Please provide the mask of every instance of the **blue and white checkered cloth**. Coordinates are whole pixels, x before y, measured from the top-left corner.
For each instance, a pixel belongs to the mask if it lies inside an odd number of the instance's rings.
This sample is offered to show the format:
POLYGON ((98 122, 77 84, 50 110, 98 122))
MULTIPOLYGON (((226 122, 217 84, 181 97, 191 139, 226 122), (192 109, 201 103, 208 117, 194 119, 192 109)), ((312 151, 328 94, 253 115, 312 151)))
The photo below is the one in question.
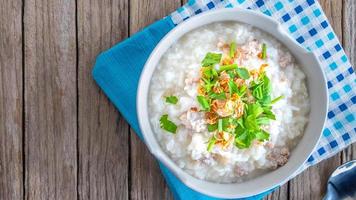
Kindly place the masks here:
POLYGON ((300 170, 301 171, 310 166, 337 153, 352 143, 356 141, 356 77, 353 69, 332 28, 329 23, 318 2, 314 0, 221 0, 190 0, 188 3, 178 9, 170 15, 171 18, 176 25, 193 16, 208 10, 220 8, 237 7, 241 7, 261 12, 273 18, 281 23, 283 28, 305 48, 316 53, 322 65, 326 76, 330 98, 329 105, 328 118, 323 131, 323 136, 320 141, 316 150, 300 170))

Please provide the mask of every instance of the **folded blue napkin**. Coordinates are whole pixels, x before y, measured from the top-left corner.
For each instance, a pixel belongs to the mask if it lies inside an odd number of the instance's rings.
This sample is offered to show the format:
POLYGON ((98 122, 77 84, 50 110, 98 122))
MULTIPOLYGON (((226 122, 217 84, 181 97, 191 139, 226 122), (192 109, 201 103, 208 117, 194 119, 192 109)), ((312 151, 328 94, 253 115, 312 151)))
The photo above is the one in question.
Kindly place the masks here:
MULTIPOLYGON (((142 136, 138 124, 136 112, 136 94, 138 82, 143 66, 151 52, 162 37, 178 24, 192 16, 211 9, 239 6, 265 13, 279 21, 286 30, 304 47, 315 52, 323 65, 328 81, 330 100, 328 119, 324 129, 322 138, 317 149, 303 166, 300 171, 338 152, 356 140, 356 122, 355 118, 356 108, 356 92, 350 88, 356 88, 356 78, 352 68, 341 46, 327 20, 319 4, 313 0, 300 1, 286 0, 268 1, 258 0, 254 1, 236 0, 204 0, 196 1, 192 0, 170 15, 145 28, 131 37, 100 54, 97 59, 93 71, 93 76, 96 82, 117 108, 142 140, 142 136)), ((167 183, 176 199, 190 199, 205 200, 216 199, 199 193, 192 190, 179 181, 166 167, 159 164, 167 183)), ((244 199, 259 199, 272 191, 268 191, 262 194, 244 199)))

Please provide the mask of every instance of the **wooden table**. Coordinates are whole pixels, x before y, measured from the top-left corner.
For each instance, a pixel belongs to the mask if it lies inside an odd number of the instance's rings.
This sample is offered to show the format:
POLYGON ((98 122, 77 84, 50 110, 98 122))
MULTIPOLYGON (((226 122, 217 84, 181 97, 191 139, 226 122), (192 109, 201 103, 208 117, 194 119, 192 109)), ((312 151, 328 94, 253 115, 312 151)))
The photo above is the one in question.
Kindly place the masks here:
MULTIPOLYGON (((0 0, 0 199, 101 199, 172 199, 172 195, 168 189, 154 159, 143 144, 135 135, 128 125, 93 81, 91 71, 97 54, 141 29, 141 28, 170 13, 184 3, 179 0, 75 0, 0 0)), ((319 199, 325 191, 326 182, 330 174, 338 165, 356 157, 356 145, 309 169, 270 195, 265 199, 319 199)), ((354 66, 356 57, 356 4, 354 0, 322 0, 321 4, 354 66)))

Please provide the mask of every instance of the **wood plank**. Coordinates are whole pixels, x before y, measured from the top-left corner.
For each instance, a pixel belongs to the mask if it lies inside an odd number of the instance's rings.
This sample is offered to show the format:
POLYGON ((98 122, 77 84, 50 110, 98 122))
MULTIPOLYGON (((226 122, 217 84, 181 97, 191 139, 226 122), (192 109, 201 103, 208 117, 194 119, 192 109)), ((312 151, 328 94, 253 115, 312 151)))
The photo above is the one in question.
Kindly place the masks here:
MULTIPOLYGON (((172 195, 167 188, 156 161, 143 143, 139 139, 131 129, 131 155, 130 159, 131 167, 131 183, 130 190, 132 199, 173 199, 172 195)), ((131 35, 151 23, 167 15, 180 6, 180 0, 159 1, 151 0, 130 0, 130 35, 131 35)))
POLYGON ((301 199, 306 200, 310 199, 312 200, 317 199, 321 199, 325 193, 328 179, 331 174, 340 163, 340 155, 338 155, 323 161, 316 165, 309 168, 295 178, 290 181, 290 192, 289 196, 291 200, 297 200, 301 199))
POLYGON ((25 78, 25 161, 25 199, 54 199, 73 200, 77 198, 77 137, 76 58, 75 1, 71 0, 66 1, 26 0, 24 10, 25 78))
MULTIPOLYGON (((350 60, 351 64, 354 68, 355 70, 356 64, 356 1, 354 0, 344 0, 343 7, 343 39, 342 41, 344 49, 350 60)), ((344 150, 342 155, 343 155, 342 163, 346 162, 350 160, 356 159, 356 145, 354 144, 344 150)))
POLYGON ((79 152, 78 171, 78 185, 79 199, 128 199, 129 145, 129 126, 119 114, 103 93, 95 83, 91 75, 91 71, 97 55, 102 51, 110 47, 128 35, 128 0, 94 0, 90 1, 82 0, 78 0, 78 7, 78 55, 79 62, 78 75, 78 103, 79 108, 78 115, 78 122, 79 126, 78 133, 79 152))
POLYGON ((268 195, 263 199, 268 200, 279 200, 279 199, 283 200, 288 199, 288 190, 289 184, 287 183, 283 185, 280 188, 268 195))
POLYGON ((23 198, 23 161, 22 151, 23 113, 23 72, 22 63, 23 59, 22 54, 22 0, 9 1, 5 0, 0 0, 0 73, 0 199, 19 199, 23 198))
MULTIPOLYGON (((290 181, 290 188, 289 199, 320 199, 325 193, 328 178, 335 168, 340 165, 341 161, 341 153, 339 153, 334 156, 316 165, 309 168, 297 177, 290 181)), ((322 0, 318 2, 320 3, 330 23, 341 42, 342 40, 342 1, 336 0, 322 0)))
POLYGON ((350 61, 354 68, 356 67, 356 1, 352 0, 344 0, 343 7, 343 41, 342 39, 344 49, 350 60, 350 61))

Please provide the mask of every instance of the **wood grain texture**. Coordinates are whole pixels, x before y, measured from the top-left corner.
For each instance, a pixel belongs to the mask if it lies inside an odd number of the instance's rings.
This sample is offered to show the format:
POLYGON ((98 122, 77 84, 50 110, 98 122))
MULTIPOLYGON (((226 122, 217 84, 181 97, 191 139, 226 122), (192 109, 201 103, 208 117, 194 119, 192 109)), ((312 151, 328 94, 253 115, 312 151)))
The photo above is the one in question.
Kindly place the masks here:
POLYGON ((0 86, 0 199, 21 199, 23 196, 23 162, 22 152, 23 148, 22 140, 23 122, 22 118, 23 110, 23 83, 22 79, 23 75, 22 64, 23 59, 22 54, 22 4, 21 0, 8 1, 6 0, 0 0, 0 86))
MULTIPOLYGON (((0 0, 0 159, 0 199, 124 199, 153 199, 173 199, 155 160, 118 112, 92 80, 91 71, 97 55, 101 52, 153 22, 172 12, 187 0, 168 0, 164 1, 146 0, 0 0)), ((269 200, 283 199, 320 199, 324 193, 328 177, 339 164, 356 158, 356 145, 352 145, 339 154, 310 168, 265 198, 269 200)), ((323 9, 349 57, 352 64, 356 66, 356 0, 320 0, 323 9)))
POLYGON ((76 59, 75 0, 26 0, 24 9, 25 79, 25 173, 25 199, 54 199, 73 200, 77 198, 77 152, 76 148, 77 136, 76 73, 76 59))
POLYGON ((78 115, 78 121, 79 125, 78 134, 79 155, 78 168, 78 185, 79 199, 117 199, 124 200, 129 198, 128 174, 129 160, 129 126, 119 114, 103 93, 94 82, 91 75, 91 71, 97 55, 104 50, 110 47, 128 35, 128 0, 95 0, 89 1, 83 0, 79 0, 77 17, 78 23, 78 64, 78 104, 79 108, 78 115))
POLYGON ((289 199, 294 200, 300 200, 298 199, 308 200, 321 199, 325 193, 326 189, 327 182, 329 177, 336 167, 340 165, 340 155, 337 155, 318 164, 309 168, 299 175, 290 181, 290 188, 289 199))
POLYGON ((344 0, 343 7, 343 36, 342 40, 344 49, 349 58, 351 63, 354 68, 356 67, 356 1, 352 0, 344 0))
MULTIPOLYGON (((130 157, 131 171, 130 175, 131 177, 131 187, 130 189, 131 199, 139 200, 144 199, 172 199, 172 195, 167 188, 157 163, 144 144, 139 139, 131 129, 131 153, 130 157)), ((131 35, 151 23, 167 15, 176 9, 182 3, 178 0, 163 1, 143 0, 130 0, 130 35, 131 35)))
POLYGON ((288 199, 289 193, 289 184, 287 183, 283 185, 279 188, 270 194, 265 197, 264 199, 267 200, 275 200, 279 199, 283 200, 288 199))

